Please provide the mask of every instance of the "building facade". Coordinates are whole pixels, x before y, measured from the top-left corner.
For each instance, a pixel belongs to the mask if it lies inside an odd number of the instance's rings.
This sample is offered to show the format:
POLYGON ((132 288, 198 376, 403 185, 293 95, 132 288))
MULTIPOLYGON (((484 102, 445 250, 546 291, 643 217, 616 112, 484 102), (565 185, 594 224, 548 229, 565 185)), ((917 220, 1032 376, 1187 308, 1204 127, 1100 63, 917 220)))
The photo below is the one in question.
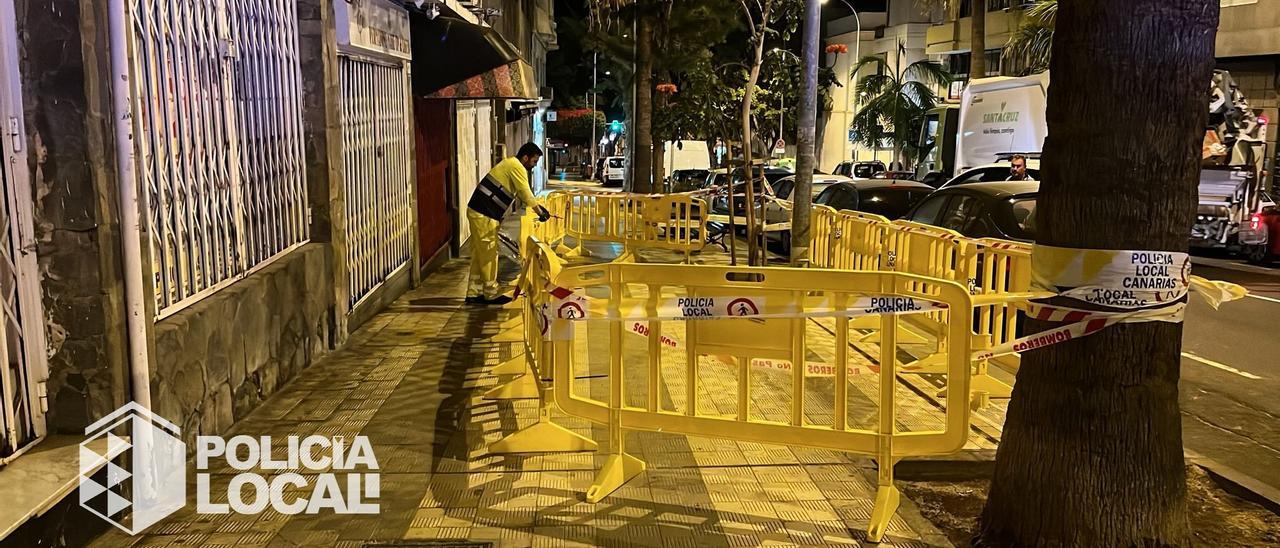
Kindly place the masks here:
POLYGON ((507 0, 498 13, 452 0, 422 4, 397 0, 71 0, 63 2, 0 0, 0 113, 11 135, 0 141, 3 227, 0 231, 0 284, 6 333, 0 340, 9 359, 0 371, 0 500, 0 545, 25 546, 57 541, 77 546, 109 525, 76 513, 76 446, 88 425, 133 400, 178 426, 190 449, 197 435, 221 435, 310 365, 344 345, 350 333, 421 279, 424 268, 452 255, 464 240, 465 189, 514 146, 539 137, 546 52, 555 46, 550 0, 507 0), (414 22, 429 10, 460 17, 475 30, 497 32, 490 23, 501 20, 524 67, 516 68, 519 91, 459 99, 429 99, 415 88, 415 77, 433 66, 414 46, 414 22))
POLYGON ((826 65, 833 67, 838 85, 831 88, 832 102, 831 111, 823 114, 827 121, 821 135, 818 168, 829 173, 840 163, 848 160, 861 161, 880 160, 887 165, 894 160, 892 144, 882 148, 868 147, 853 143, 849 129, 856 113, 867 97, 857 97, 856 88, 861 77, 873 72, 875 68, 865 67, 855 76, 853 70, 859 60, 868 56, 877 56, 885 60, 889 67, 905 67, 914 62, 925 58, 925 38, 930 26, 930 17, 913 2, 888 2, 886 12, 864 12, 832 21, 827 25, 825 42, 829 45, 837 44, 846 46, 848 53, 826 54, 826 65))

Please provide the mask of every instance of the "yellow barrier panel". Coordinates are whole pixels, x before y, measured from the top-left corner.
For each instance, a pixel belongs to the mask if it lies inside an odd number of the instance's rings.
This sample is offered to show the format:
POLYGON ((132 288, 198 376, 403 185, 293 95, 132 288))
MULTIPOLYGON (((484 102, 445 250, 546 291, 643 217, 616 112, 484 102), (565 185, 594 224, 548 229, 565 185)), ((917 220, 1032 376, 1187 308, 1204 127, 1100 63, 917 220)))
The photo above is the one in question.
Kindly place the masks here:
POLYGON ((638 249, 663 249, 683 253, 688 263, 693 252, 701 250, 705 244, 707 204, 705 200, 687 195, 648 195, 574 191, 567 193, 564 220, 565 234, 576 240, 573 250, 563 249, 562 255, 582 254, 584 242, 591 241, 623 244, 623 253, 617 260, 629 261, 638 249))
POLYGON ((586 318, 574 321, 551 316, 554 403, 568 415, 609 426, 609 454, 587 494, 588 502, 600 501, 644 469, 645 464, 625 451, 624 430, 644 430, 874 455, 879 466, 878 490, 868 532, 878 542, 898 504, 898 490, 893 485, 893 464, 904 457, 954 453, 965 445, 970 408, 966 405, 947 405, 939 428, 903 431, 896 402, 898 315, 882 314, 879 370, 865 383, 851 365, 849 315, 921 311, 925 301, 946 305, 952 320, 944 329, 951 401, 965 401, 972 345, 984 340, 971 337, 972 298, 961 284, 902 273, 617 263, 563 269, 551 284, 561 294, 553 309, 586 310, 586 318), (835 388, 827 399, 814 400, 806 385, 815 371, 829 370, 835 388), (607 361, 606 388, 587 380, 575 385, 575 369, 607 361), (807 334, 811 319, 830 312, 831 349, 807 334), (791 376, 784 384, 762 388, 756 381, 768 370, 791 376), (715 358, 731 365, 732 382, 712 370, 715 358), (644 337, 644 344, 627 344, 628 332, 644 337), (675 313, 684 318, 682 329, 671 327, 675 313), (591 359, 593 350, 607 355, 607 360, 591 359), (705 386, 713 377, 727 386, 705 386), (830 363, 811 364, 813 354, 830 363), (587 394, 579 394, 578 384, 586 384, 587 394), (723 315, 753 314, 743 319, 723 315))
POLYGON ((525 336, 524 352, 489 371, 497 376, 520 375, 484 394, 485 399, 526 399, 530 390, 535 392, 533 397, 539 399, 539 415, 536 423, 491 444, 487 449, 494 454, 595 451, 598 445, 592 440, 551 422, 555 376, 550 364, 551 343, 543 339, 548 325, 542 309, 548 305, 549 295, 544 289, 560 272, 564 262, 545 244, 531 237, 525 239, 525 268, 520 278, 521 306, 525 336))
POLYGON ((538 220, 538 216, 532 211, 526 211, 521 220, 520 252, 522 257, 527 257, 531 250, 527 249, 528 238, 532 236, 538 241, 554 247, 561 246, 558 251, 568 251, 568 247, 563 247, 563 240, 566 234, 566 221, 568 214, 568 193, 564 191, 552 191, 541 197, 542 205, 551 213, 551 218, 544 222, 538 220))
POLYGON ((811 231, 810 266, 817 268, 833 268, 832 263, 833 242, 837 213, 834 209, 828 206, 815 204, 811 211, 811 231))
POLYGON ((832 231, 832 268, 846 270, 881 270, 880 265, 883 248, 889 227, 888 219, 878 215, 853 211, 841 210, 833 220, 835 224, 832 231))
MULTIPOLYGON (((987 346, 995 347, 1016 339, 1019 311, 1016 305, 1017 297, 1031 292, 1031 244, 994 239, 979 239, 977 243, 977 249, 971 268, 971 291, 977 300, 975 332, 988 340, 987 346), (984 297, 999 299, 988 304, 984 297)), ((988 364, 986 360, 981 360, 976 364, 972 386, 974 391, 998 398, 1009 398, 1013 387, 991 377, 987 372, 988 364)), ((1010 371, 1016 371, 1020 364, 1020 355, 1014 354, 991 359, 1010 371)))

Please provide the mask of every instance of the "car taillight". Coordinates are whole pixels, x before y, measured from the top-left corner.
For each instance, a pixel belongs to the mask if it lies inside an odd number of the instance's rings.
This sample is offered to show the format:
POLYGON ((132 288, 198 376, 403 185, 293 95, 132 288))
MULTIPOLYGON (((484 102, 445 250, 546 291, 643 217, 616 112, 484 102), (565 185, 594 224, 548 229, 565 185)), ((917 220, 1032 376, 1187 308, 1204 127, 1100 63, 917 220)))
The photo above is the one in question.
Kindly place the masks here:
POLYGON ((1260 213, 1256 213, 1251 216, 1250 225, 1250 229, 1255 231, 1259 229, 1262 221, 1262 217, 1260 213))

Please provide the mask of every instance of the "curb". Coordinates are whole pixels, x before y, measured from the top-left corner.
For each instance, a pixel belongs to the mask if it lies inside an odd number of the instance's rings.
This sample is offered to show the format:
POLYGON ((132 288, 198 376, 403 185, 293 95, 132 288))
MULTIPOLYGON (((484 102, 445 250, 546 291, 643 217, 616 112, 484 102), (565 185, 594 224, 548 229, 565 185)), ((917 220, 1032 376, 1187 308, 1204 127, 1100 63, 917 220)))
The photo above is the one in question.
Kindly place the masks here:
POLYGON ((1280 515, 1280 489, 1270 486, 1251 476, 1232 467, 1189 450, 1184 450, 1184 454, 1187 461, 1201 468, 1224 490, 1233 495, 1258 504, 1275 514, 1280 515))
POLYGON ((965 481, 991 478, 994 471, 995 449, 979 449, 965 451, 943 457, 924 457, 904 459, 898 462, 894 470, 895 478, 910 481, 965 481))

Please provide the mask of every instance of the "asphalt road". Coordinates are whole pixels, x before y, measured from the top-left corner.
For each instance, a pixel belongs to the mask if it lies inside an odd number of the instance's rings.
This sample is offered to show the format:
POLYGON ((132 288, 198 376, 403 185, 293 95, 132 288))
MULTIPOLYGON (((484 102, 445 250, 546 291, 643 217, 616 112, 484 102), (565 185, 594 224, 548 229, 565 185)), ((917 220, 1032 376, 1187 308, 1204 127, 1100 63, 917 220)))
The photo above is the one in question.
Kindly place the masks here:
POLYGON ((1251 477, 1280 494, 1280 269, 1255 267, 1236 261, 1213 258, 1195 258, 1192 273, 1211 279, 1230 281, 1245 286, 1252 295, 1242 300, 1225 304, 1217 311, 1193 296, 1186 315, 1183 343, 1181 399, 1185 448, 1251 477))

